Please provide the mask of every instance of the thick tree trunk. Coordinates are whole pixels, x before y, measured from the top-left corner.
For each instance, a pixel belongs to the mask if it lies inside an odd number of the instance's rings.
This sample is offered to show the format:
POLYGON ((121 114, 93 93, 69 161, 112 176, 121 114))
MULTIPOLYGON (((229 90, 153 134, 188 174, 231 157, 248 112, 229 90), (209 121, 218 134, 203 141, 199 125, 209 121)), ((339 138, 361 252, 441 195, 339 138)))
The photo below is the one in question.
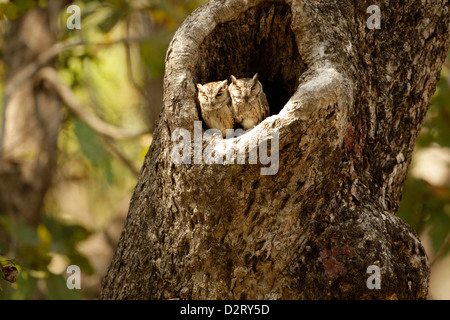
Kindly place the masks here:
MULTIPOLYGON (((103 286, 102 299, 332 299, 393 299, 426 298, 429 275, 427 258, 415 232, 395 215, 416 140, 432 97, 449 44, 449 22, 448 1, 380 1, 381 29, 368 29, 367 24, 369 2, 344 0, 322 1, 260 1, 227 0, 212 1, 195 11, 176 33, 167 53, 163 110, 132 199, 127 220, 119 244, 103 286), (201 118, 194 84, 226 79, 232 74, 238 77, 252 76, 258 71, 271 107, 271 117, 240 137, 230 139, 240 151, 248 142, 271 140, 271 146, 276 146, 276 132, 279 139, 278 172, 274 175, 261 175, 263 164, 197 164, 194 158, 200 154, 194 145, 191 164, 176 164, 170 156, 180 141, 172 138, 178 128, 188 129, 194 142, 198 128, 193 123, 201 118), (368 268, 371 264, 380 267, 380 289, 367 288, 368 268)), ((218 152, 224 142, 217 138, 211 143, 218 152)))

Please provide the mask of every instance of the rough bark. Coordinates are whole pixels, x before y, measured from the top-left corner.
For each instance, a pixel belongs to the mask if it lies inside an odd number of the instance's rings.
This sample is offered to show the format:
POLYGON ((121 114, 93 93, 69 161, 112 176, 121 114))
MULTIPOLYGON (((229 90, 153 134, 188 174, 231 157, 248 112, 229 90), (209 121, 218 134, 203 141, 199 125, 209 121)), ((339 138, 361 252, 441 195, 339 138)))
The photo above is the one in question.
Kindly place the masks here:
MULTIPOLYGON (((212 1, 196 10, 178 30, 167 52, 163 109, 131 202, 126 224, 103 286, 103 299, 403 299, 426 299, 429 274, 427 257, 414 230, 395 215, 416 140, 432 97, 449 44, 449 22, 448 1, 379 1, 382 15, 382 29, 372 30, 366 28, 368 1, 335 0, 331 1, 294 1, 227 0, 212 1), (194 84, 229 78, 230 73, 241 78, 259 73, 270 104, 271 116, 251 131, 232 140, 238 148, 253 140, 268 140, 275 131, 279 131, 279 172, 275 175, 261 175, 261 164, 231 165, 186 164, 176 165, 171 159, 171 151, 178 142, 170 139, 176 128, 189 129, 193 138, 194 121, 201 120, 194 84), (370 264, 381 267, 381 290, 369 290, 366 284, 370 264)), ((222 141, 214 139, 215 148, 219 149, 222 141)))

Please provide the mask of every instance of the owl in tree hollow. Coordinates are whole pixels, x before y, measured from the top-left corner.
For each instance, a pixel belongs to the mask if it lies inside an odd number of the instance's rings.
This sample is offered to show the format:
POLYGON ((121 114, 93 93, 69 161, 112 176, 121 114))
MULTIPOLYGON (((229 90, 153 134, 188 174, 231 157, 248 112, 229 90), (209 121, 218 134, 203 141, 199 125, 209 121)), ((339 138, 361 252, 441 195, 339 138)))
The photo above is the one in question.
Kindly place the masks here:
POLYGON ((225 81, 212 82, 202 85, 197 83, 198 93, 198 98, 200 103, 202 118, 208 127, 220 130, 224 138, 226 135, 226 129, 234 129, 234 124, 235 124, 230 96, 228 90, 228 80, 223 80, 225 81))
POLYGON ((258 75, 257 73, 251 78, 246 78, 236 79, 232 74, 231 77, 232 82, 228 88, 229 90, 236 122, 242 126, 245 130, 253 128, 269 115, 270 112, 268 102, 264 93, 262 84, 258 80, 258 75))

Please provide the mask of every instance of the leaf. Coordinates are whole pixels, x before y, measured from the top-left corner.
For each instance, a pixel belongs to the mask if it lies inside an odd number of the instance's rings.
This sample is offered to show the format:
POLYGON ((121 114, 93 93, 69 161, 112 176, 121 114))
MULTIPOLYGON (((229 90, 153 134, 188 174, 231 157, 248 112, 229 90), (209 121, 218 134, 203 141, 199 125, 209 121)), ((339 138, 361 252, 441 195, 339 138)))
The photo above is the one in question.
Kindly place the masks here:
POLYGON ((44 8, 47 6, 47 0, 38 0, 38 3, 39 7, 44 8))
POLYGON ((105 174, 107 182, 110 184, 114 183, 115 178, 112 169, 111 159, 110 155, 104 146, 102 141, 97 133, 90 127, 85 123, 75 118, 75 133, 78 139, 80 146, 81 151, 85 156, 97 169, 101 169, 100 172, 105 174))
POLYGON ((21 239, 21 244, 26 243, 24 244, 35 246, 39 244, 39 239, 37 235, 36 230, 23 221, 20 220, 13 224, 10 217, 5 215, 6 216, 0 216, 0 228, 7 234, 11 237, 21 239))
POLYGON ((97 167, 105 164, 109 159, 109 155, 97 133, 90 127, 86 123, 76 119, 74 120, 75 128, 75 133, 78 139, 82 153, 97 167))
POLYGON ((419 235, 424 229, 428 217, 429 219, 429 214, 426 209, 427 201, 432 198, 432 194, 428 188, 425 181, 415 178, 409 175, 404 185, 402 199, 399 206, 398 216, 410 224, 416 231, 419 235))
POLYGON ((444 206, 444 208, 439 208, 442 210, 435 210, 430 216, 429 224, 431 228, 429 233, 432 241, 433 248, 435 253, 439 251, 443 244, 450 230, 450 218, 447 213, 444 206))
POLYGON ((38 279, 31 276, 25 271, 23 271, 18 274, 16 283, 14 283, 14 288, 12 285, 4 287, 4 299, 13 300, 19 300, 32 299, 36 297, 38 279))
POLYGON ((18 260, 14 258, 8 260, 15 266, 18 266, 23 267, 22 263, 18 260))
POLYGON ((142 44, 140 49, 142 58, 145 63, 150 79, 156 79, 162 77, 164 73, 164 63, 166 51, 171 37, 170 33, 164 32, 160 33, 160 34, 149 39, 142 44))
POLYGON ((52 243, 52 249, 61 253, 66 254, 70 251, 74 250, 75 244, 84 240, 91 234, 88 230, 81 226, 77 225, 67 225, 62 223, 57 220, 52 218, 46 217, 43 222, 46 228, 51 235, 53 240, 52 243))
POLYGON ((33 0, 15 0, 14 3, 10 3, 11 5, 7 7, 7 14, 8 19, 15 19, 23 15, 27 12, 35 7, 37 3, 33 0))
POLYGON ((104 33, 108 33, 123 17, 123 13, 119 11, 114 10, 110 15, 101 22, 98 25, 99 29, 104 33))
POLYGON ((433 186, 420 179, 409 176, 404 186, 403 193, 403 199, 400 204, 398 215, 415 229, 419 234, 428 227, 431 240, 434 251, 437 252, 445 240, 450 230, 450 207, 448 204, 450 197, 450 188, 446 187, 439 187, 433 186))
POLYGON ((19 16, 19 10, 17 6, 15 4, 11 3, 1 3, 0 6, 0 20, 6 19, 11 20, 17 19, 19 16))
POLYGON ((441 74, 441 79, 438 83, 436 92, 433 97, 431 106, 427 114, 425 123, 417 142, 418 146, 423 147, 429 146, 433 143, 437 143, 441 146, 450 147, 450 127, 448 124, 450 120, 450 92, 449 73, 443 71, 441 74))
POLYGON ((81 294, 80 290, 72 290, 67 288, 66 280, 63 275, 58 275, 50 274, 46 280, 47 299, 52 300, 77 300, 81 299, 81 294))
POLYGON ((51 250, 53 251, 67 256, 71 264, 77 265, 87 274, 91 274, 95 271, 86 257, 85 257, 77 250, 76 245, 91 235, 91 232, 79 225, 67 225, 60 222, 58 220, 46 217, 44 221, 44 224, 52 236, 51 250))

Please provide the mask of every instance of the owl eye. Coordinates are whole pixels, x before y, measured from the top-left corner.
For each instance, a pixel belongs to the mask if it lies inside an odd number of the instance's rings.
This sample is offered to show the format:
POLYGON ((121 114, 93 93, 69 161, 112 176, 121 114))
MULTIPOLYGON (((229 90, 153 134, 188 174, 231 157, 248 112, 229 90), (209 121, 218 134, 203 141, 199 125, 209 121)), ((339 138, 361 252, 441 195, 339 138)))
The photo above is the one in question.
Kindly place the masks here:
POLYGON ((222 96, 222 94, 224 93, 220 92, 215 96, 218 97, 222 96))
POLYGON ((250 89, 253 91, 257 89, 256 86, 254 86, 250 89))

